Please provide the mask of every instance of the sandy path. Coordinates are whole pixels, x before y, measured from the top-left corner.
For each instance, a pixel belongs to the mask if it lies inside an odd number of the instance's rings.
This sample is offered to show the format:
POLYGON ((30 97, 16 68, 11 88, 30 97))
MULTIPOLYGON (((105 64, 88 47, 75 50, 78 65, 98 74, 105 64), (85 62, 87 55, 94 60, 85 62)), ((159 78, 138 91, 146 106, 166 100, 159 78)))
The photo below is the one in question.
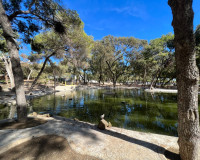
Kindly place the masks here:
POLYGON ((42 125, 36 127, 23 129, 13 130, 0 130, 0 153, 4 152, 10 148, 16 145, 31 139, 33 137, 38 137, 44 135, 57 135, 65 137, 69 143, 71 148, 75 151, 81 154, 92 156, 102 159, 107 160, 155 160, 166 159, 164 155, 164 151, 169 148, 178 149, 177 141, 177 137, 168 136, 132 131, 124 129, 113 127, 111 129, 102 131, 98 129, 95 125, 88 123, 77 121, 72 120, 60 117, 56 117, 54 118, 45 118, 48 122, 42 125))

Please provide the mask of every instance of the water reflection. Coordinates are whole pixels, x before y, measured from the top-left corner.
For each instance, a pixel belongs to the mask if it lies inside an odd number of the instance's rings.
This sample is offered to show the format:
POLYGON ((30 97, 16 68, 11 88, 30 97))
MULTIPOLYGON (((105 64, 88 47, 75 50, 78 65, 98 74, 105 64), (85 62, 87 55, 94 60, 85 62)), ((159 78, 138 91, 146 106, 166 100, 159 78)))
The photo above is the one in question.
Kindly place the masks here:
POLYGON ((36 99, 31 101, 31 105, 33 106, 33 110, 37 112, 52 112, 59 115, 70 118, 77 118, 81 120, 86 121, 93 123, 98 123, 100 114, 105 114, 105 119, 111 122, 114 126, 121 127, 129 129, 137 130, 149 132, 160 133, 170 135, 177 135, 176 128, 177 130, 177 119, 176 94, 150 94, 146 93, 141 90, 122 90, 85 90, 81 91, 73 92, 69 95, 65 96, 61 96, 51 95, 36 99))
MULTIPOLYGON (((157 133, 177 136, 177 103, 176 105, 177 98, 176 94, 151 94, 144 92, 141 90, 130 90, 126 89, 110 90, 97 90, 93 89, 91 90, 84 90, 75 92, 75 91, 69 94, 58 96, 54 94, 42 97, 35 99, 30 102, 30 106, 32 106, 32 111, 43 113, 48 112, 54 114, 58 114, 65 117, 70 118, 77 118, 80 120, 86 121, 97 124, 99 120, 100 114, 105 114, 105 119, 111 122, 115 126, 135 130, 157 133)), ((9 112, 7 115, 3 115, 3 117, 7 116, 8 118, 9 112)))

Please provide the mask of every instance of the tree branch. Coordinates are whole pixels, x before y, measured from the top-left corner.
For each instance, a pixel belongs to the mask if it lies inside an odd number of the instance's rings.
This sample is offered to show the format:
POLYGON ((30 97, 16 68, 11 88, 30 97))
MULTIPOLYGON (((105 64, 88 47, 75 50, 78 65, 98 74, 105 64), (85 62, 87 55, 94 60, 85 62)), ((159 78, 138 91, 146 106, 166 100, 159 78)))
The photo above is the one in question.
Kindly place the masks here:
POLYGON ((30 11, 29 10, 25 11, 20 10, 18 11, 17 11, 12 14, 8 16, 9 21, 11 21, 16 17, 21 14, 30 14, 30 11))
POLYGON ((56 53, 56 51, 54 52, 45 58, 45 60, 41 69, 37 76, 32 84, 30 90, 29 88, 29 92, 32 91, 32 90, 36 83, 43 71, 47 62, 48 60, 49 62, 50 57, 55 55, 56 53))
POLYGON ((31 7, 35 4, 36 0, 32 0, 32 2, 31 2, 27 11, 24 11, 20 10, 15 12, 8 16, 8 19, 11 21, 16 17, 21 14, 31 14, 31 7))

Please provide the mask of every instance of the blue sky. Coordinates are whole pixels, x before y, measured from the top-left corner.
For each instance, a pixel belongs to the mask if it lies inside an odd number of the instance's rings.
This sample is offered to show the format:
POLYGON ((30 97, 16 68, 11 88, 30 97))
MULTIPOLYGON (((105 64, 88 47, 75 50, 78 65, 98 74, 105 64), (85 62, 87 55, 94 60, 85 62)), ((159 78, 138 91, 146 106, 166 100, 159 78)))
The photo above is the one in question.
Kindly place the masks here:
MULTIPOLYGON (((167 0, 152 0, 154 1, 146 0, 67 0, 62 4, 67 8, 76 10, 81 18, 85 24, 85 30, 88 35, 92 35, 95 40, 101 40, 105 35, 122 36, 126 37, 128 36, 132 36, 140 39, 144 39, 149 40, 161 37, 162 35, 173 31, 171 24, 172 18, 172 14, 170 8, 167 3, 167 0)), ((193 8, 195 13, 194 22, 194 27, 200 23, 200 0, 194 0, 193 4, 193 8)))

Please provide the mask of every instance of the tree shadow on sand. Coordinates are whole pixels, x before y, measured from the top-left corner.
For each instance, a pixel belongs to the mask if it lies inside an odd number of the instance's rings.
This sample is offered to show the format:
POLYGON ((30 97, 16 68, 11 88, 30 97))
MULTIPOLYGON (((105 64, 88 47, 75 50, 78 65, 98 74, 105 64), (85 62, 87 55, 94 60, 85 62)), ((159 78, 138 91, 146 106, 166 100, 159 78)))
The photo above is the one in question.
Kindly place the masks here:
POLYGON ((178 153, 177 155, 177 153, 173 151, 173 149, 168 150, 163 147, 160 146, 146 141, 141 140, 128 136, 124 134, 109 130, 102 130, 98 129, 96 125, 92 125, 87 123, 84 123, 79 121, 75 123, 82 125, 82 127, 88 127, 95 130, 107 135, 108 135, 121 139, 125 141, 139 145, 147 148, 159 154, 161 154, 167 158, 169 160, 180 160, 180 157, 178 153))
POLYGON ((58 159, 64 159, 83 160, 98 160, 97 158, 85 155, 82 155, 72 150, 69 144, 65 138, 63 137, 58 136, 54 135, 47 135, 43 136, 34 138, 15 147, 7 151, 0 155, 0 159, 34 159, 32 160, 45 159, 51 160, 58 159))
MULTIPOLYGON (((163 147, 156 144, 128 136, 127 135, 110 130, 99 130, 96 125, 94 125, 87 123, 79 121, 75 121, 71 119, 65 119, 67 118, 56 116, 58 117, 53 117, 58 121, 50 121, 47 123, 36 127, 23 130, 17 130, 13 132, 12 130, 3 131, 0 135, 0 140, 1 142, 0 147, 6 146, 6 144, 12 143, 16 141, 16 136, 23 136, 21 135, 27 136, 27 134, 31 136, 32 135, 42 134, 45 135, 60 135, 64 137, 72 135, 81 135, 86 138, 90 138, 92 141, 96 143, 100 140, 98 136, 90 131, 90 130, 94 130, 101 133, 118 138, 131 143, 142 146, 151 150, 154 152, 164 156, 170 160, 178 160, 180 159, 179 155, 175 153, 172 149, 166 149, 163 147), (63 123, 64 120, 67 123, 63 123)), ((40 146, 36 147, 40 149, 34 151, 34 153, 35 157, 39 156, 44 152, 44 144, 46 145, 45 146, 49 146, 51 148, 48 148, 49 153, 53 152, 55 150, 65 150, 65 148, 62 143, 64 143, 60 140, 58 144, 51 144, 51 142, 49 138, 42 142, 40 146)), ((14 152, 19 152, 19 149, 16 151, 14 152)), ((1 157, 0 157, 0 159, 5 159, 1 157)), ((16 159, 18 158, 20 157, 16 157, 16 159)), ((27 148, 26 145, 25 148, 27 148)), ((20 156, 22 155, 17 155, 20 156)))

